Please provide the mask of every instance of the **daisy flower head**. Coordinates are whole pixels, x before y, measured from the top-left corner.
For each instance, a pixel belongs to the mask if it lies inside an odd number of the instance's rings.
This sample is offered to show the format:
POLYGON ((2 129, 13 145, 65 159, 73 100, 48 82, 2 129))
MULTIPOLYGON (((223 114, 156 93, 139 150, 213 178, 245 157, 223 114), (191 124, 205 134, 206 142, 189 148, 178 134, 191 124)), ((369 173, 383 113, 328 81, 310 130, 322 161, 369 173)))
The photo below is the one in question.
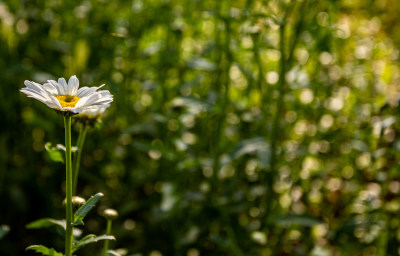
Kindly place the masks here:
POLYGON ((26 80, 24 83, 26 87, 21 89, 21 92, 25 93, 29 97, 36 99, 40 101, 64 116, 70 116, 78 114, 85 110, 98 106, 103 106, 113 102, 113 95, 107 90, 99 90, 103 85, 96 87, 83 87, 79 88, 79 81, 76 76, 71 76, 68 82, 68 84, 64 78, 59 78, 58 81, 52 80, 48 80, 48 82, 42 85, 38 83, 26 80))
POLYGON ((99 105, 84 109, 84 110, 74 117, 78 120, 78 122, 93 126, 96 122, 96 121, 100 120, 103 115, 108 107, 111 105, 109 104, 102 104, 104 105, 99 105))

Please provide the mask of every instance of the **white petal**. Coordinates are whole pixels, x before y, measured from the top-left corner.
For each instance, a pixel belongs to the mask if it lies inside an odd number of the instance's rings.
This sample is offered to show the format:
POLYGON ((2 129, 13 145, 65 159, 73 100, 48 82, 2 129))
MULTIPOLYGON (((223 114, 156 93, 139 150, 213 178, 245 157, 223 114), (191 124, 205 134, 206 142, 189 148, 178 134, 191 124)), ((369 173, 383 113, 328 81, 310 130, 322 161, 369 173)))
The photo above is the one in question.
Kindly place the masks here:
POLYGON ((40 95, 44 94, 43 93, 37 90, 33 89, 29 87, 24 87, 26 88, 23 88, 19 91, 26 93, 24 92, 29 92, 34 93, 40 95))
POLYGON ((39 94, 35 91, 29 88, 24 88, 20 90, 22 91, 21 92, 25 93, 28 97, 33 98, 45 104, 49 107, 52 108, 56 108, 56 106, 49 97, 50 96, 43 94, 45 95, 39 94))
POLYGON ((59 78, 58 80, 58 84, 59 84, 61 89, 62 95, 69 95, 69 90, 66 80, 63 78, 59 78))
POLYGON ((99 95, 98 101, 97 101, 98 103, 108 101, 108 102, 112 102, 113 100, 113 96, 111 95, 104 95, 106 96, 99 95))
POLYGON ((79 99, 77 103, 75 104, 75 108, 80 108, 84 106, 85 106, 86 103, 88 99, 88 97, 84 97, 80 99, 79 99))
POLYGON ((79 108, 84 107, 89 107, 94 105, 98 105, 97 102, 98 101, 101 99, 101 94, 100 96, 99 92, 94 92, 96 93, 91 94, 88 96, 82 98, 76 103, 75 107, 79 108))
POLYGON ((39 96, 35 95, 28 95, 28 94, 26 95, 30 98, 33 98, 45 104, 46 104, 48 103, 49 102, 39 96))
POLYGON ((78 90, 77 95, 79 97, 83 97, 88 96, 93 93, 94 93, 99 89, 105 85, 104 83, 103 85, 102 85, 98 87, 83 87, 78 90))
POLYGON ((25 79, 24 83, 26 86, 27 87, 35 91, 42 93, 44 90, 40 84, 30 81, 26 80, 25 79))
POLYGON ((42 101, 46 101, 46 97, 42 96, 44 95, 39 94, 35 91, 31 90, 33 89, 28 88, 25 88, 21 89, 21 91, 22 92, 31 97, 33 97, 37 99, 40 99, 42 101))
POLYGON ((88 90, 91 88, 84 86, 86 87, 82 87, 78 89, 77 94, 76 96, 81 98, 84 97, 87 91, 88 90))
POLYGON ((69 95, 75 96, 77 93, 79 86, 79 81, 75 75, 73 76, 71 76, 68 82, 68 87, 69 91, 68 94, 69 92, 68 96, 69 95))
POLYGON ((61 85, 54 80, 48 80, 49 83, 54 86, 54 89, 55 87, 57 91, 57 95, 64 95, 64 90, 61 85))
POLYGON ((58 109, 58 106, 56 105, 51 101, 46 101, 45 104, 49 107, 53 109, 58 109))
POLYGON ((50 96, 50 97, 52 101, 57 107, 59 110, 63 110, 63 108, 58 100, 58 99, 53 96, 50 96))
POLYGON ((101 96, 99 93, 95 93, 97 94, 93 94, 88 97, 88 100, 86 104, 86 105, 90 106, 88 105, 94 105, 100 100, 101 96))
POLYGON ((68 84, 64 78, 59 78, 58 81, 52 80, 48 80, 48 82, 43 85, 27 80, 23 83, 27 86, 20 90, 29 97, 33 98, 45 104, 49 107, 61 111, 69 111, 75 113, 79 113, 86 109, 88 109, 93 112, 100 114, 105 111, 105 110, 113 100, 113 95, 111 95, 109 91, 105 90, 98 91, 104 84, 98 87, 85 87, 79 88, 79 81, 76 76, 71 76, 68 82, 68 84), (74 107, 62 107, 59 101, 55 96, 58 95, 67 95, 76 96, 80 98, 74 107))
POLYGON ((97 91, 98 87, 83 87, 79 89, 77 93, 77 96, 81 98, 84 97, 88 96, 93 93, 97 91))
POLYGON ((80 113, 81 112, 83 111, 80 109, 78 109, 74 107, 64 107, 62 111, 63 111, 67 112, 66 111, 75 113, 76 114, 80 113))
POLYGON ((43 88, 51 94, 53 95, 57 95, 58 93, 57 89, 51 84, 49 83, 45 83, 44 85, 43 83, 43 88))
POLYGON ((40 84, 29 81, 26 81, 24 82, 27 87, 22 89, 21 88, 21 92, 30 91, 32 93, 40 95, 43 97, 48 98, 49 93, 43 88, 40 84))
POLYGON ((89 107, 96 104, 95 103, 99 100, 99 96, 98 93, 96 93, 80 99, 75 106, 76 107, 89 107))
POLYGON ((107 104, 112 102, 113 100, 113 95, 112 95, 107 91, 103 91, 99 92, 99 98, 97 102, 95 103, 98 104, 107 104))

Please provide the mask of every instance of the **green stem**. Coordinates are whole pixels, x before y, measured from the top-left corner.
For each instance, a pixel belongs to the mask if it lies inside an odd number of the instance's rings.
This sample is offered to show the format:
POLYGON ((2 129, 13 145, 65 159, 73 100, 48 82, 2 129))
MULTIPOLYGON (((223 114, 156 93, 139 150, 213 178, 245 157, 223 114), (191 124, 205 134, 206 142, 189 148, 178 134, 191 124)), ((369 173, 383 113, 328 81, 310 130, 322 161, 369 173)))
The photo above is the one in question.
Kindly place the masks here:
POLYGON ((66 226, 65 249, 65 256, 72 256, 72 236, 73 232, 72 219, 72 177, 71 154, 71 116, 64 116, 65 132, 65 136, 66 158, 66 226))
POLYGON ((75 175, 76 171, 76 165, 78 161, 77 160, 77 155, 80 150, 79 151, 80 140, 81 142, 84 126, 85 125, 81 125, 78 135, 78 137, 77 141, 75 145, 77 149, 74 153, 73 151, 73 160, 72 164, 73 170, 72 168, 73 184, 73 195, 76 195, 76 185, 74 177, 77 175, 75 175))
MULTIPOLYGON (((112 220, 107 220, 107 225, 106 234, 107 236, 111 235, 112 220)), ((109 240, 105 240, 105 242, 103 252, 103 256, 107 256, 107 253, 109 244, 109 240)))
POLYGON ((89 126, 87 125, 83 125, 79 133, 78 142, 77 140, 77 145, 76 145, 78 149, 77 150, 76 157, 74 158, 73 169, 73 193, 75 196, 76 192, 77 184, 79 172, 80 162, 86 135, 89 128, 89 126))
POLYGON ((286 90, 286 82, 285 78, 286 70, 286 59, 287 57, 285 48, 286 44, 285 32, 286 30, 286 16, 281 20, 280 31, 280 50, 281 54, 279 76, 278 90, 279 94, 276 104, 275 115, 273 119, 272 128, 270 136, 270 143, 271 147, 270 158, 270 164, 268 172, 266 176, 267 189, 266 194, 266 211, 265 218, 267 227, 270 225, 269 220, 275 201, 272 199, 276 197, 273 189, 273 185, 276 173, 276 166, 278 154, 277 146, 282 137, 282 133, 281 129, 280 124, 284 102, 284 97, 286 90))

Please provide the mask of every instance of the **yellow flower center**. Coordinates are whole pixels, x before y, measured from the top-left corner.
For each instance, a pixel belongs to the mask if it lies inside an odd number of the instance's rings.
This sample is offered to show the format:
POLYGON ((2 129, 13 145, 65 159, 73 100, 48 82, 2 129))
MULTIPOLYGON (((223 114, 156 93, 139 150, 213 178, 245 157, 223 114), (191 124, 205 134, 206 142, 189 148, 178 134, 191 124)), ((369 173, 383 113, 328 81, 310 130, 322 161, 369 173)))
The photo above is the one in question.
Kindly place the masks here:
POLYGON ((59 96, 55 96, 58 100, 60 103, 62 107, 74 107, 79 100, 80 98, 76 96, 65 95, 61 95, 59 96))

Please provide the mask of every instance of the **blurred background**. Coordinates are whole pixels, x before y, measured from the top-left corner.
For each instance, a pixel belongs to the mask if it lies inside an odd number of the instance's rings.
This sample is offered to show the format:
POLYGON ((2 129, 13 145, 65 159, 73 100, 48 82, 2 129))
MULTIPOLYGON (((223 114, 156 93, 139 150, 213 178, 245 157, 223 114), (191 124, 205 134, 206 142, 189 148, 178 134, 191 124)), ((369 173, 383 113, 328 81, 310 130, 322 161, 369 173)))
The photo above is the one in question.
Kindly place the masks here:
MULTIPOLYGON (((398 255, 400 251, 400 155, 398 94, 400 82, 399 48, 400 38, 400 3, 396 0, 145 0, 26 1, 8 0, 0 2, 0 223, 10 226, 10 232, 0 240, 0 255, 35 255, 24 248, 33 244, 42 244, 62 251, 64 242, 57 229, 27 230, 24 225, 38 218, 63 218, 65 165, 51 161, 44 147, 45 142, 64 143, 63 118, 43 104, 20 93, 24 79, 39 82, 77 74, 81 85, 96 86, 105 83, 115 98, 102 123, 89 131, 83 153, 77 194, 86 198, 101 190, 105 195, 88 217, 84 233, 105 233, 106 221, 100 214, 107 206, 118 210, 120 216, 113 222, 113 233, 118 240, 111 243, 112 248, 125 248, 129 255, 143 256, 256 255, 398 255)), ((99 242, 80 251, 77 255, 97 255, 103 245, 99 242)), ((73 145, 77 138, 78 127, 74 125, 73 145)))

